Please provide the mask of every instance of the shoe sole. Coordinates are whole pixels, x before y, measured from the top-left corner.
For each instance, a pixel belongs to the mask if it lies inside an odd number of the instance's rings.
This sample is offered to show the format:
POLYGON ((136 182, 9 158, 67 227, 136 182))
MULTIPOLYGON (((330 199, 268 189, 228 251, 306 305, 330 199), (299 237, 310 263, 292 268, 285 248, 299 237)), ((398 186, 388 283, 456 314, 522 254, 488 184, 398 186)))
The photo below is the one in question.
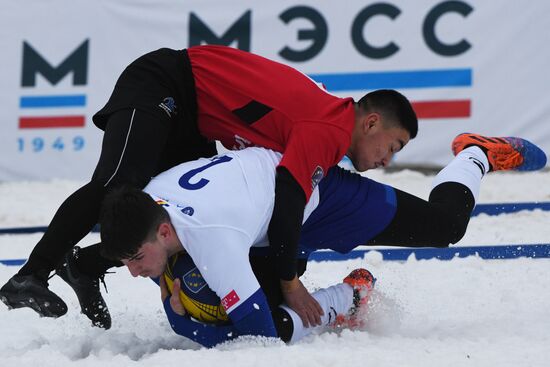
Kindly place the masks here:
MULTIPOLYGON (((498 170, 527 171, 536 171, 545 167, 547 162, 547 157, 544 151, 536 145, 525 139, 517 137, 487 137, 479 135, 483 139, 500 139, 504 140, 516 151, 523 157, 523 163, 516 167, 507 169, 500 169, 498 170)), ((452 146, 453 155, 456 155, 468 146, 473 145, 483 146, 483 141, 471 137, 471 135, 476 136, 479 134, 468 133, 459 134, 453 141, 452 146), (460 150, 454 147, 455 140, 462 135, 468 136, 471 142, 460 144, 460 150)))
POLYGON ((527 140, 520 138, 508 138, 510 143, 514 149, 518 151, 523 157, 523 163, 519 166, 513 170, 520 171, 535 171, 544 168, 547 162, 547 158, 545 153, 539 147, 532 143, 527 140))
POLYGON ((29 297, 31 298, 25 297, 15 297, 10 300, 5 295, 0 296, 0 300, 7 306, 9 310, 20 308, 30 308, 36 312, 42 317, 49 317, 56 318, 64 315, 67 311, 66 309, 58 310, 61 312, 54 312, 47 307, 50 306, 50 304, 46 302, 45 305, 46 307, 41 307, 34 297, 29 297))

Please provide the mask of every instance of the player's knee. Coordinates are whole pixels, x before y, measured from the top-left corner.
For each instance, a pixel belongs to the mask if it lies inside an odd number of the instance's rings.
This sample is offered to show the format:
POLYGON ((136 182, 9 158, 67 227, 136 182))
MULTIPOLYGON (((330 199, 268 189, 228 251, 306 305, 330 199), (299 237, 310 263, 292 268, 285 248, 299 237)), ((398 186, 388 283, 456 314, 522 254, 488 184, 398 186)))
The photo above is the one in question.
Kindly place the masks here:
POLYGON ((437 247, 447 247, 451 244, 454 244, 461 240, 465 234, 469 218, 464 218, 464 216, 458 215, 445 215, 440 217, 440 224, 434 227, 438 229, 440 240, 441 246, 437 247))
POLYGON ((437 208, 434 219, 435 223, 434 228, 438 228, 445 241, 449 244, 455 244, 462 239, 466 232, 472 210, 475 204, 474 198, 471 192, 468 188, 461 184, 453 182, 446 182, 438 186, 431 191, 429 200, 432 207, 437 208))

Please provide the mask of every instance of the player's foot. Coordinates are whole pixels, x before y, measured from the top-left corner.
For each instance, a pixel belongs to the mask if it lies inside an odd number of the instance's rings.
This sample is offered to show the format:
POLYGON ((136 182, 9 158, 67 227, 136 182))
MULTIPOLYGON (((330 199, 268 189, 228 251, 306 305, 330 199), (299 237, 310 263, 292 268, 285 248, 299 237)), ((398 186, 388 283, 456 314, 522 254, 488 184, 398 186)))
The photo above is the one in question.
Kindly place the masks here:
POLYGON ((53 292, 48 289, 48 284, 45 278, 32 274, 30 275, 14 275, 0 290, 0 300, 7 305, 9 309, 21 308, 26 307, 31 308, 43 317, 59 317, 63 315, 67 312, 67 306, 64 301, 53 292))
POLYGON ((343 327, 352 328, 362 328, 364 321, 364 312, 365 312, 369 297, 374 287, 376 280, 370 272, 363 268, 359 268, 352 271, 342 282, 349 284, 353 289, 353 305, 346 315, 337 315, 336 320, 333 326, 339 328, 343 327))
POLYGON ((481 148, 487 156, 490 166, 490 171, 506 170, 527 171, 539 170, 545 166, 547 161, 546 154, 538 147, 534 144, 524 139, 516 137, 486 137, 481 135, 468 133, 464 133, 457 136, 452 143, 452 151, 455 156, 464 149, 470 146, 477 146, 481 148))
POLYGON ((76 262, 80 248, 77 246, 66 254, 63 264, 56 270, 56 274, 60 276, 64 281, 70 285, 77 295, 81 308, 82 313, 91 320, 93 325, 101 328, 108 329, 111 327, 111 317, 106 304, 101 294, 99 284, 104 279, 101 277, 95 278, 82 273, 77 269, 76 262))

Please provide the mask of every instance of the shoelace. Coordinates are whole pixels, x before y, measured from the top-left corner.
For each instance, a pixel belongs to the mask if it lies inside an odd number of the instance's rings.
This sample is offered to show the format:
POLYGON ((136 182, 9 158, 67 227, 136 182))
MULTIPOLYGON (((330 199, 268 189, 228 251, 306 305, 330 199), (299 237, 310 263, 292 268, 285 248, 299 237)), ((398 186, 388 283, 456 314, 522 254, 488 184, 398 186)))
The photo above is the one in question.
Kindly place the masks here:
POLYGON ((101 282, 102 283, 106 293, 108 293, 108 290, 106 284, 104 280, 106 274, 113 274, 117 272, 111 271, 106 271, 106 272, 98 277, 101 282))
MULTIPOLYGON (((104 279, 106 274, 114 274, 117 272, 111 271, 107 271, 103 274, 98 276, 99 281, 100 281, 104 288, 106 293, 108 293, 108 289, 106 285, 106 283, 104 279)), ((56 270, 46 279, 49 280, 53 277, 58 274, 57 270, 56 270)), ((61 266, 65 267, 69 266, 65 263, 61 266)), ((46 280, 46 285, 48 284, 46 280)))

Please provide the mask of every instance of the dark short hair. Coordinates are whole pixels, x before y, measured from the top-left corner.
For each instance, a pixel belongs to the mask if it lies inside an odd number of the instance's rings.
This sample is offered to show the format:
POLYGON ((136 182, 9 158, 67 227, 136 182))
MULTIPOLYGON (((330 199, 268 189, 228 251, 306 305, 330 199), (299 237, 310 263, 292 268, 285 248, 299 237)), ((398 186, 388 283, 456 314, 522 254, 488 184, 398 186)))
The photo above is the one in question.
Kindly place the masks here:
POLYGON ((154 240, 158 227, 161 223, 170 221, 168 214, 164 208, 155 202, 152 197, 140 190, 132 187, 124 187, 115 189, 107 194, 102 204, 100 215, 100 230, 101 240, 100 251, 103 257, 113 260, 118 260, 130 258, 136 254, 143 243, 149 241, 154 240))
POLYGON ((418 128, 418 120, 415 112, 409 100, 403 95, 395 90, 381 89, 369 93, 363 96, 357 103, 361 109, 368 113, 372 112, 376 112, 382 115, 389 124, 388 126, 403 128, 409 132, 411 139, 417 136, 418 128))

